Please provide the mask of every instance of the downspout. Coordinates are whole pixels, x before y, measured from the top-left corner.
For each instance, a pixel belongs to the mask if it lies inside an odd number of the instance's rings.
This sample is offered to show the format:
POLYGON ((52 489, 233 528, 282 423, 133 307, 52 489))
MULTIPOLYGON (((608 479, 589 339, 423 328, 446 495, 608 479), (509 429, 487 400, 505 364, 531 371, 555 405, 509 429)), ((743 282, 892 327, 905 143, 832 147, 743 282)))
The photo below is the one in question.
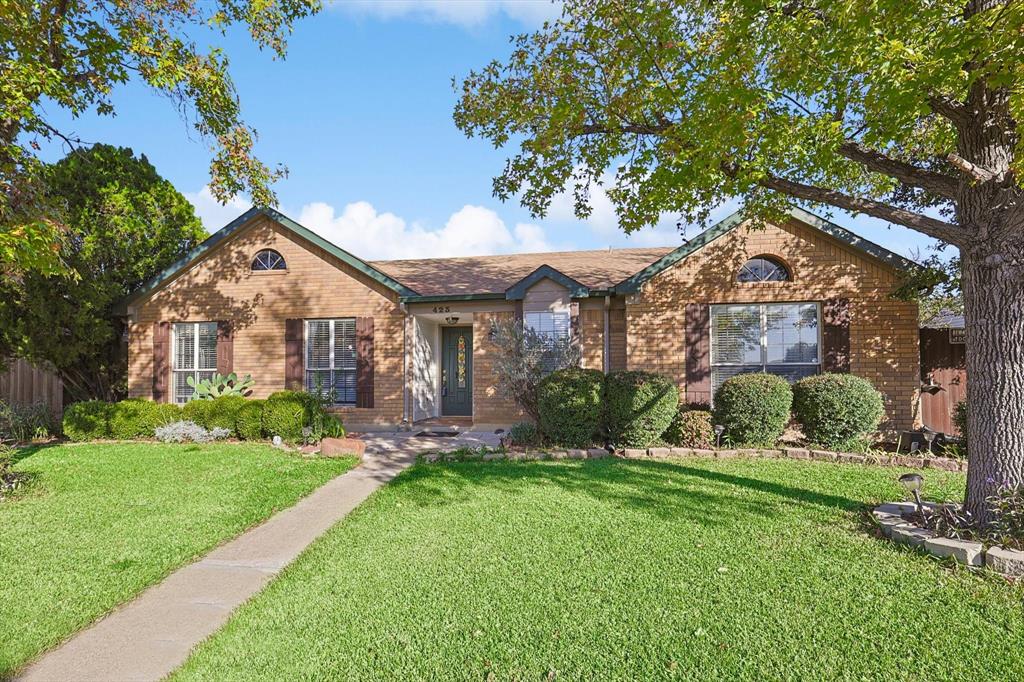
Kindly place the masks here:
POLYGON ((404 315, 403 324, 403 406, 402 421, 398 430, 405 431, 410 429, 409 409, 410 405, 409 386, 408 338, 409 325, 412 321, 405 303, 401 301, 400 308, 404 315))
POLYGON ((603 370, 606 375, 610 370, 610 310, 611 296, 607 294, 604 298, 603 323, 604 330, 603 337, 603 370))

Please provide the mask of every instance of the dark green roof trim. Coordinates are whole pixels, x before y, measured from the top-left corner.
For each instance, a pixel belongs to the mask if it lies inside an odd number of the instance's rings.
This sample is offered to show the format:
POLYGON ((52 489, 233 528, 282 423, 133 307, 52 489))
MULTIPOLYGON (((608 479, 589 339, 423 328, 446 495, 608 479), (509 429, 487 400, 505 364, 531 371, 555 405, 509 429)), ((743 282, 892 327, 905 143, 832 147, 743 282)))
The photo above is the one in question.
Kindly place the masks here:
POLYGON ((635 293, 643 283, 685 258, 742 223, 744 219, 742 213, 738 211, 698 235, 689 241, 615 286, 615 294, 624 294, 635 293))
POLYGON ((270 218, 292 232, 402 296, 415 296, 415 292, 389 276, 274 209, 263 207, 253 207, 229 223, 191 250, 187 254, 141 286, 121 302, 115 312, 126 313, 128 306, 145 297, 229 237, 250 223, 252 219, 260 215, 270 218))
POLYGON ((584 298, 589 296, 589 288, 550 266, 545 264, 539 267, 507 290, 505 296, 509 300, 523 300, 528 289, 543 279, 550 279, 568 289, 572 298, 584 298))
POLYGON ((401 296, 399 300, 403 303, 431 303, 454 302, 485 300, 505 300, 507 296, 503 293, 495 293, 490 293, 456 294, 434 295, 417 295, 401 296))
MULTIPOLYGON (((746 217, 741 209, 698 235, 696 237, 617 285, 614 290, 618 294, 636 293, 643 283, 745 222, 746 217)), ((814 228, 899 270, 912 270, 919 267, 916 263, 829 221, 798 207, 792 207, 789 213, 793 218, 814 228)))

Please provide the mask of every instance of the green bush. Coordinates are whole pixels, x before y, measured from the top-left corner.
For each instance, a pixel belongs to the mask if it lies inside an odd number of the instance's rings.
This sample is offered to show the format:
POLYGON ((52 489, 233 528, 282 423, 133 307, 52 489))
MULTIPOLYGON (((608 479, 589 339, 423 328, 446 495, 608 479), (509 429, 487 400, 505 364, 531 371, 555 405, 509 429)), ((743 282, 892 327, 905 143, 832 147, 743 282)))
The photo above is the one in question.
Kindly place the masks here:
POLYGON ((155 426, 156 403, 142 399, 129 399, 120 402, 111 404, 109 415, 109 431, 112 438, 120 440, 130 440, 145 437, 153 437, 155 426))
POLYGON ((669 426, 677 412, 679 401, 678 389, 672 380, 662 375, 639 371, 620 371, 608 375, 605 381, 605 398, 607 426, 611 442, 619 447, 644 448, 656 442, 669 426))
POLYGON ((770 374, 758 373, 737 375, 725 381, 715 394, 713 414, 715 422, 725 427, 724 435, 732 444, 771 447, 779 440, 790 418, 793 396, 792 388, 784 379, 770 374))
POLYGON ((246 398, 236 395, 227 395, 204 401, 211 404, 207 414, 208 423, 203 425, 206 429, 223 428, 230 430, 233 434, 237 433, 237 419, 239 411, 246 402, 246 398))
POLYGON ((516 446, 526 446, 526 447, 539 445, 540 441, 540 431, 535 423, 524 421, 513 424, 510 428, 508 433, 511 443, 516 446))
POLYGON ((266 400, 245 400, 238 410, 236 417, 236 431, 239 437, 244 440, 255 441, 261 440, 264 436, 262 423, 263 411, 266 400))
POLYGON ((262 419, 263 430, 269 436, 279 436, 285 441, 294 443, 304 441, 303 429, 311 426, 319 406, 315 396, 299 391, 292 391, 287 390, 277 392, 269 396, 264 405, 262 419))
POLYGON ((84 441, 107 438, 111 436, 110 429, 111 404, 103 401, 93 400, 75 403, 67 407, 64 412, 62 428, 66 437, 74 441, 84 441))
POLYGON ((959 432, 962 442, 966 444, 968 436, 968 408, 966 400, 960 400, 954 407, 952 415, 952 419, 953 423, 959 432))
POLYGON ((313 434, 315 439, 330 438, 344 438, 346 435, 346 431, 340 419, 335 415, 323 413, 319 429, 318 429, 314 419, 314 431, 318 431, 313 434))
POLYGON ((212 400, 198 399, 191 399, 182 406, 182 419, 186 421, 190 421, 204 428, 209 428, 209 421, 214 409, 212 400))
POLYGON ((793 388, 793 412, 798 422, 802 425, 805 438, 811 442, 832 449, 847 449, 859 443, 876 430, 884 411, 882 395, 866 379, 848 374, 827 373, 805 378, 796 383, 793 388))
POLYGON ((550 440, 560 445, 577 448, 583 448, 592 445, 599 433, 602 411, 602 387, 603 375, 600 371, 577 368, 570 368, 556 371, 543 378, 538 385, 537 392, 541 432, 550 440))
POLYGON ((714 447, 715 437, 711 413, 705 410, 690 409, 687 405, 680 405, 675 416, 661 438, 671 445, 676 446, 699 449, 710 449, 714 447))

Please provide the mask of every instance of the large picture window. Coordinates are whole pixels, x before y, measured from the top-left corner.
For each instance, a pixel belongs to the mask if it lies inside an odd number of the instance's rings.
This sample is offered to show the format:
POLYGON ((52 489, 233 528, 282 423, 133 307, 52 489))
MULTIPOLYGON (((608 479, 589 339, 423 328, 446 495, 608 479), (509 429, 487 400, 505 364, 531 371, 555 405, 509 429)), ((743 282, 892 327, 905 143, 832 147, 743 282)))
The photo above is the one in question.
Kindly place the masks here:
POLYGON ((184 403, 191 399, 194 394, 194 388, 187 383, 188 377, 192 377, 194 382, 212 378, 217 371, 217 322, 190 322, 188 323, 177 323, 173 325, 173 398, 175 403, 184 403))
POLYGON ((820 367, 819 308, 816 303, 717 305, 711 307, 711 346, 712 388, 715 392, 725 380, 738 374, 764 372, 778 375, 792 382, 817 373, 820 367))
POLYGON ((356 344, 355 318, 340 318, 342 319, 307 320, 305 333, 306 345, 305 365, 306 369, 306 387, 308 392, 314 393, 319 386, 325 397, 333 395, 333 403, 339 405, 354 405, 356 401, 357 357, 356 344))

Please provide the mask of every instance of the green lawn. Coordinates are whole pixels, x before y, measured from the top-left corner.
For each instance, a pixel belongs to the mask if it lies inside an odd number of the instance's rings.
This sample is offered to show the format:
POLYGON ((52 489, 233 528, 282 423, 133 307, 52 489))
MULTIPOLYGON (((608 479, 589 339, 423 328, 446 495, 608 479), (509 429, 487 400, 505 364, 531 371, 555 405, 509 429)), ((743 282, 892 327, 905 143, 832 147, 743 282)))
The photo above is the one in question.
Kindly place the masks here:
POLYGON ((15 467, 35 475, 31 488, 18 498, 0 503, 0 678, 184 564, 292 503, 355 464, 353 459, 305 459, 261 445, 82 444, 29 449, 15 467))
MULTIPOLYGON (((902 497, 895 469, 777 460, 690 460, 675 462, 606 460, 581 462, 473 463, 419 466, 401 475, 323 537, 192 656, 174 680, 379 679, 544 680, 554 671, 556 679, 1018 679, 1024 667, 1024 591, 995 578, 970 574, 874 537, 861 512, 866 502, 902 497)), ((934 497, 958 496, 964 483, 963 475, 926 471, 926 491, 934 497)))

